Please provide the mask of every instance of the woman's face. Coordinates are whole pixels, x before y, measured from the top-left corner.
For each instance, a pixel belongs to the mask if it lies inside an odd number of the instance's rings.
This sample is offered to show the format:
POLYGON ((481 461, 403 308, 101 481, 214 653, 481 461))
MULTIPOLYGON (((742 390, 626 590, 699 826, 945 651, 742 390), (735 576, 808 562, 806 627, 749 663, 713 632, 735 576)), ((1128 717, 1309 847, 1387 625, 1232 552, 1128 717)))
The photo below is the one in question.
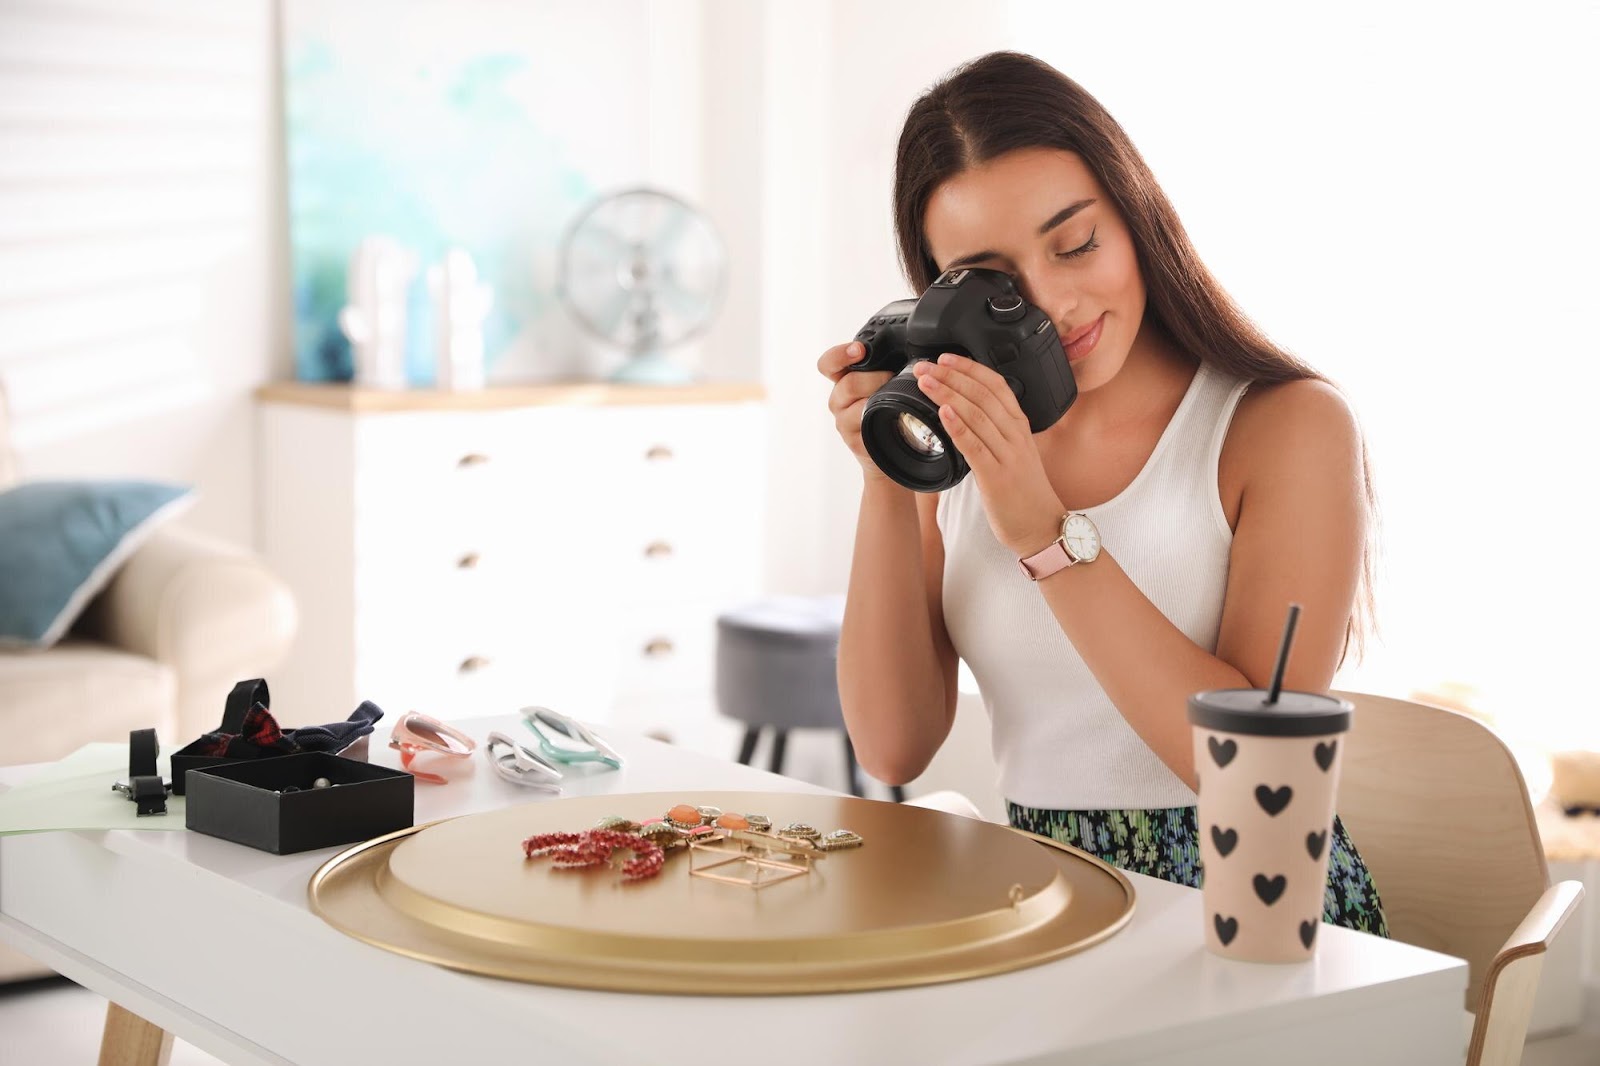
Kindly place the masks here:
POLYGON ((1000 269, 1015 276, 1026 300, 1052 317, 1081 393, 1108 383, 1123 366, 1144 317, 1146 293, 1130 234, 1111 201, 1081 157, 1064 149, 1030 148, 1013 151, 950 178, 935 190, 925 211, 924 228, 935 262, 941 271, 964 265, 1000 269))

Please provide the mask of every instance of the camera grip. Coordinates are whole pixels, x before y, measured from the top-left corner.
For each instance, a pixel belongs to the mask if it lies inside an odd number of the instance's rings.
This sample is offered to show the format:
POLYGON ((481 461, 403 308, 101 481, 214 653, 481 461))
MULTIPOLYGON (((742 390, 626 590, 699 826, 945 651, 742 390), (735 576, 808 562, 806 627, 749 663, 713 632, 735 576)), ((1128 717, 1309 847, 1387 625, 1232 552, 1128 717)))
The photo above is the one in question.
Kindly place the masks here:
POLYGON ((911 312, 917 301, 908 299, 893 302, 886 306, 870 319, 855 335, 854 340, 862 344, 867 353, 862 359, 846 368, 850 371, 878 371, 899 372, 906 364, 906 328, 911 312))

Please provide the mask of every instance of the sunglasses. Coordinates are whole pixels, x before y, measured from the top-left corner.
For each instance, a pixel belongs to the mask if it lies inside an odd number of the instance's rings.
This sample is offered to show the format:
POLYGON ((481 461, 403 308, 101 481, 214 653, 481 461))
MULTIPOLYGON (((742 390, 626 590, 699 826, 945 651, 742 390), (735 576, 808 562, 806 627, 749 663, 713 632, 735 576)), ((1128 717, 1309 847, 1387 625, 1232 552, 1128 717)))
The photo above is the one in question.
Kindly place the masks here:
POLYGON ((621 769, 623 762, 622 757, 595 733, 575 719, 546 707, 524 707, 520 712, 524 724, 536 735, 540 752, 548 759, 564 764, 591 762, 601 762, 614 769, 621 769))
POLYGON ((485 753, 496 772, 503 778, 519 786, 560 793, 563 774, 550 762, 538 753, 501 732, 492 730, 487 737, 485 753))
POLYGON ((445 784, 448 780, 442 776, 413 768, 412 763, 419 755, 436 754, 454 758, 466 758, 478 747, 476 741, 460 731, 433 717, 416 712, 405 712, 394 726, 388 745, 400 752, 402 768, 411 773, 419 780, 435 784, 445 784))

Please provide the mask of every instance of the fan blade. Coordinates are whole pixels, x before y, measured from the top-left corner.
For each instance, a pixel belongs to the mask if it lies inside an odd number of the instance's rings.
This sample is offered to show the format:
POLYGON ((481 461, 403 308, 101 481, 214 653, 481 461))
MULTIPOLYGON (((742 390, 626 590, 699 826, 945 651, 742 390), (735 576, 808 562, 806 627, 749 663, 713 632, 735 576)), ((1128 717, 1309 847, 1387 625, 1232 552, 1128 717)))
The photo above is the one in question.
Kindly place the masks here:
POLYGON ((643 241, 649 254, 658 258, 666 258, 681 239, 695 217, 688 212, 680 209, 671 212, 655 231, 643 241))
POLYGON ((705 290, 693 290, 679 284, 676 278, 669 275, 655 290, 655 294, 665 308, 693 323, 704 317, 711 305, 711 295, 705 290))
POLYGON ((590 316, 590 324, 600 333, 609 338, 616 338, 618 328, 634 301, 635 295, 631 290, 617 288, 611 299, 602 309, 590 316))
POLYGON ((574 233, 568 245, 569 257, 573 260, 589 260, 613 261, 619 257, 627 242, 611 228, 603 223, 591 220, 582 224, 574 233))

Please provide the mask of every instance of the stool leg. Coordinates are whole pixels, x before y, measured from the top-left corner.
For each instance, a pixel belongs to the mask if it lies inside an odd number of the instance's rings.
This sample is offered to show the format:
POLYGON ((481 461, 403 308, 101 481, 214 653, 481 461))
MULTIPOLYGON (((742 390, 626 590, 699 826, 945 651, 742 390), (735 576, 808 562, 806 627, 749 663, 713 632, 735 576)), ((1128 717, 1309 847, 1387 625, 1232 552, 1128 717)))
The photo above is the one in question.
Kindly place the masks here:
POLYGON ((747 726, 743 736, 737 760, 740 764, 749 765, 754 753, 760 733, 760 727, 754 726, 747 726))
POLYGON ((785 752, 788 730, 779 728, 775 728, 772 748, 769 765, 770 772, 781 773, 785 752))
POLYGON ((858 764, 854 753, 852 741, 846 729, 843 733, 845 759, 846 785, 851 795, 859 797, 865 796, 858 771, 858 764))

